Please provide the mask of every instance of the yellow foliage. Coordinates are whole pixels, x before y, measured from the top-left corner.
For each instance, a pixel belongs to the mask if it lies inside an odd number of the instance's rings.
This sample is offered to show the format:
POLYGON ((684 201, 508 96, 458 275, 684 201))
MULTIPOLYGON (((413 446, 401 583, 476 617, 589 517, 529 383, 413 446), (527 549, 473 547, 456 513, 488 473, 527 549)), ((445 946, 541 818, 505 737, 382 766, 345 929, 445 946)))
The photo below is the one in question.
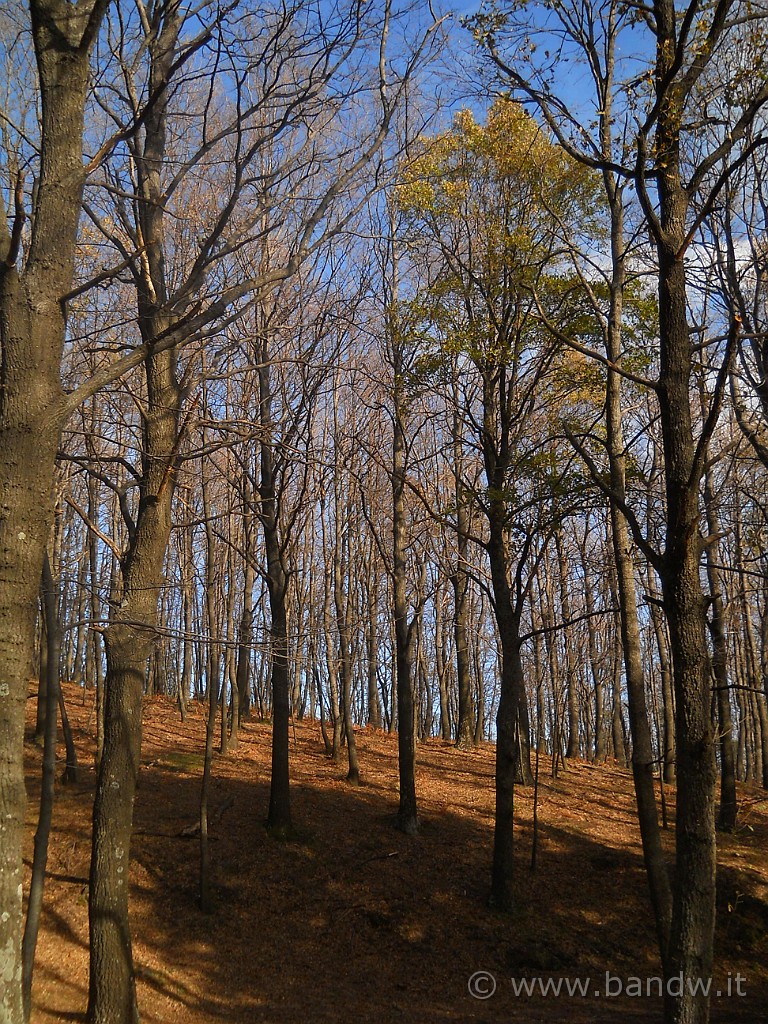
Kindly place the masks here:
POLYGON ((416 219, 427 217, 450 220, 458 217, 482 229, 488 241, 505 248, 528 248, 540 233, 542 214, 550 221, 553 215, 567 215, 567 208, 576 204, 587 206, 589 193, 595 194, 595 182, 588 172, 568 159, 561 149, 552 143, 538 124, 519 104, 503 98, 496 101, 489 111, 485 125, 479 124, 470 110, 464 109, 456 113, 451 129, 441 135, 421 141, 421 152, 404 168, 397 194, 399 207, 416 219))

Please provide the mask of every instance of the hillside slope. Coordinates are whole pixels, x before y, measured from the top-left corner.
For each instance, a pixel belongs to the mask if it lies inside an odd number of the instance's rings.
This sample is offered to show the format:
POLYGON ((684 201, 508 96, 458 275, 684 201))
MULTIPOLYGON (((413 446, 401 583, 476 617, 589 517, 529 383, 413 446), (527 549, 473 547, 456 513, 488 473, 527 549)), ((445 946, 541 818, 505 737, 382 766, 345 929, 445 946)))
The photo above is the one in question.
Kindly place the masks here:
MULTIPOLYGON (((410 839, 393 829, 397 784, 395 737, 363 730, 357 734, 364 786, 352 789, 324 755, 317 723, 296 723, 291 741, 295 838, 276 841, 263 828, 268 799, 270 725, 246 722, 238 750, 215 761, 211 809, 215 913, 205 916, 197 909, 198 840, 185 834, 197 819, 205 709, 192 707, 183 725, 174 706, 163 699, 146 699, 142 766, 131 867, 133 947, 144 1024, 209 1024, 212 1021, 300 1024, 440 1024, 440 1022, 661 1020, 660 999, 638 994, 658 972, 630 775, 614 767, 573 764, 552 779, 549 760, 542 758, 538 793, 538 852, 536 873, 531 871, 533 790, 519 790, 517 800, 518 911, 506 917, 486 908, 493 807, 493 747, 466 754, 435 739, 418 747, 422 834, 410 839), (518 994, 521 978, 534 986, 536 995, 518 994), (565 979, 589 992, 568 996, 565 979)), ((87 879, 93 758, 94 698, 74 687, 64 687, 81 761, 81 782, 58 788, 34 989, 34 1024, 82 1020, 87 1000, 87 879)), ((723 994, 713 1000, 713 1024, 768 1020, 768 793, 743 786, 738 831, 722 838, 715 987, 723 994)), ((28 743, 29 790, 27 865, 29 865, 39 792, 40 751, 28 743)))

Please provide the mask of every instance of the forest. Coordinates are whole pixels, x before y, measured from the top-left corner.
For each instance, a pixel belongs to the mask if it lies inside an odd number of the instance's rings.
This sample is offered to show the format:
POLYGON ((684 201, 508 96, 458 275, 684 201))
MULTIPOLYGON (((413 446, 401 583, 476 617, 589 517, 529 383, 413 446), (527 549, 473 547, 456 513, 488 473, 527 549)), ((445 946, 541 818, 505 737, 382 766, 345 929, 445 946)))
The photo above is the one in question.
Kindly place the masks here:
POLYGON ((5 0, 0 16, 0 744, 0 1024, 28 1023, 54 801, 84 768, 66 714, 78 694, 93 706, 93 800, 87 892, 89 936, 88 1024, 138 1023, 128 884, 145 703, 163 697, 183 723, 205 709, 199 784, 199 910, 212 913, 212 786, 254 722, 270 724, 269 785, 259 823, 277 843, 302 834, 291 782, 297 726, 312 725, 316 744, 354 791, 376 780, 361 737, 392 733, 398 756, 393 830, 421 841, 420 757, 435 737, 465 757, 493 746, 492 821, 479 909, 515 920, 525 882, 514 836, 520 809, 545 770, 555 776, 585 762, 630 772, 656 960, 664 985, 664 1024, 707 1024, 716 945, 717 846, 741 826, 740 793, 768 789, 768 181, 768 3, 727 0, 495 0, 457 12, 398 0, 199 0, 5 0), (43 749, 33 857, 25 854, 25 752, 43 749), (59 721, 67 753, 56 761, 59 721))

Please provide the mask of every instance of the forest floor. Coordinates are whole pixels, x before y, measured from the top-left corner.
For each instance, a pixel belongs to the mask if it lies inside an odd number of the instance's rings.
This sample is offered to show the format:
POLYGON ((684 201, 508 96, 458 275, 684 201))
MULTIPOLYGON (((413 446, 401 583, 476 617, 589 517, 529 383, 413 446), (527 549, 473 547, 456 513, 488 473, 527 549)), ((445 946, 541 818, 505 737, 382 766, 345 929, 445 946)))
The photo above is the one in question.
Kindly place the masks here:
MULTIPOLYGON (((659 969, 629 771, 573 761, 553 779, 546 757, 539 766, 537 868, 531 871, 533 789, 516 792, 517 906, 508 916, 487 908, 492 831, 494 751, 490 745, 466 754, 436 739, 420 745, 417 783, 423 824, 419 837, 407 837, 394 829, 397 795, 396 737, 366 729, 356 732, 364 785, 352 788, 344 779, 345 769, 325 757, 318 723, 295 722, 291 740, 292 806, 296 835, 282 842, 264 830, 269 788, 270 725, 246 721, 237 750, 215 759, 210 808, 214 911, 206 916, 197 908, 199 839, 187 835, 197 819, 205 725, 205 708, 193 706, 184 725, 172 703, 153 697, 144 704, 144 737, 131 866, 131 916, 139 1003, 143 1024, 209 1024, 213 1021, 282 1024, 441 1024, 445 1022, 652 1022, 661 1020, 661 1001, 655 994, 659 969)), ((88 946, 87 901, 95 721, 92 695, 72 686, 64 688, 81 764, 78 784, 58 785, 33 996, 33 1024, 83 1020, 87 999, 88 946)), ((737 832, 720 838, 716 962, 712 1006, 712 1024, 768 1022, 768 793, 741 786, 737 832)), ((29 868, 39 792, 40 750, 27 743, 29 805, 26 861, 29 868)), ((666 794, 672 821, 674 792, 666 794)), ((672 829, 664 834, 672 853, 672 829)))

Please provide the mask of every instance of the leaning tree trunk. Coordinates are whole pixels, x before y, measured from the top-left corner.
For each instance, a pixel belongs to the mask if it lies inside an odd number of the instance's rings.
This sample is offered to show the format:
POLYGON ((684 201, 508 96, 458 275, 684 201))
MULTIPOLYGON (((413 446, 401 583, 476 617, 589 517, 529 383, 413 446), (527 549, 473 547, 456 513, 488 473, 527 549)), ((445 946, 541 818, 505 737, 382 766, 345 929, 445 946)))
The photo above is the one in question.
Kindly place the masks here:
POLYGON ((147 662, 155 643, 157 610, 162 585, 165 554, 170 535, 181 396, 175 373, 175 357, 171 351, 147 359, 148 395, 144 435, 144 470, 137 522, 123 570, 124 585, 121 603, 115 608, 105 636, 107 663, 104 742, 95 798, 89 900, 91 966, 88 1019, 95 1024, 132 1024, 138 1020, 128 910, 128 876, 135 790, 139 770, 142 702, 147 662))
POLYGON ((183 397, 178 381, 175 348, 157 353, 150 347, 155 339, 170 336, 176 324, 163 303, 168 292, 164 254, 165 231, 162 172, 165 157, 168 90, 182 18, 178 8, 171 4, 159 15, 150 44, 149 87, 157 102, 149 106, 144 124, 143 147, 135 151, 141 232, 145 242, 145 257, 135 272, 139 329, 144 343, 150 346, 144 365, 148 392, 142 413, 143 445, 138 514, 129 531, 129 545, 122 564, 122 600, 114 607, 105 636, 107 667, 103 753, 99 767, 93 814, 92 853, 89 890, 90 966, 88 1017, 90 1024, 135 1024, 138 1020, 128 909, 128 882, 134 799, 140 763, 142 703, 146 666, 154 647, 165 557, 169 539, 181 434, 180 413, 183 397))
POLYGON ((661 960, 666 963, 672 915, 672 894, 669 874, 662 847, 653 775, 655 760, 647 703, 632 547, 627 521, 619 507, 626 499, 626 450, 622 422, 621 375, 614 367, 620 366, 622 350, 622 317, 626 270, 626 257, 623 222, 623 197, 612 175, 606 173, 605 180, 611 208, 612 273, 609 316, 606 335, 606 354, 611 364, 607 372, 606 395, 606 428, 612 498, 611 505, 611 528, 618 595, 619 618, 629 712, 629 724, 632 743, 632 769, 645 867, 654 913, 661 960))

